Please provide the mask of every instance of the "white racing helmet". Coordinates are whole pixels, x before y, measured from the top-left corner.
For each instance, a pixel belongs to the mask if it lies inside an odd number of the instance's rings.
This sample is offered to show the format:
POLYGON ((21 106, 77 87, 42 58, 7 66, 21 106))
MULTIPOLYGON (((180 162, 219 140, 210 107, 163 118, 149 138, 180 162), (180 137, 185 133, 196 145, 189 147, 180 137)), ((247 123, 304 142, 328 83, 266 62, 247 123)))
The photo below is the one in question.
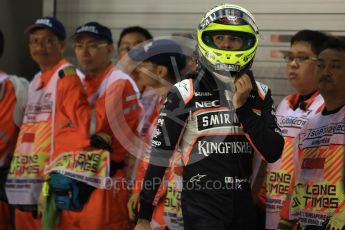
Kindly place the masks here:
POLYGON ((199 62, 218 78, 226 79, 245 71, 250 68, 255 56, 258 45, 259 37, 259 31, 257 26, 256 26, 254 18, 250 12, 242 7, 231 4, 223 4, 212 9, 203 17, 198 27, 197 34, 199 58, 199 62), (223 38, 228 39, 233 46, 221 45, 217 44, 218 41, 222 41, 223 38))

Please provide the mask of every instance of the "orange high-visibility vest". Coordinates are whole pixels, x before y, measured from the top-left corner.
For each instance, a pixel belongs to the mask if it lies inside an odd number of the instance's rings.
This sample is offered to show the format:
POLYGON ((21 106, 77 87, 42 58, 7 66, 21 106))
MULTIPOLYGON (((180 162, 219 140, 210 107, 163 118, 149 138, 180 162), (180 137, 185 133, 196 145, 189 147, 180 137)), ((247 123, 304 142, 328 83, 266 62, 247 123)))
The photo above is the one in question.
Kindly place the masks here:
POLYGON ((285 140, 285 143, 282 155, 280 159, 274 163, 267 163, 267 174, 265 179, 266 203, 265 201, 266 213, 266 228, 271 229, 277 229, 280 218, 280 211, 287 194, 294 172, 293 155, 293 142, 303 126, 311 117, 315 115, 317 111, 323 104, 323 97, 317 92, 305 101, 306 104, 304 109, 299 107, 294 109, 300 95, 298 94, 291 95, 285 98, 279 105, 276 112, 277 122, 281 130, 285 140))
POLYGON ((300 225, 313 225, 320 226, 330 217, 337 213, 345 211, 345 193, 343 185, 344 176, 345 144, 345 105, 337 112, 332 114, 324 115, 320 112, 308 121, 301 131, 297 141, 299 145, 297 155, 295 155, 295 182, 290 205, 290 218, 298 218, 300 225))
POLYGON ((22 126, 20 130, 6 186, 6 193, 11 204, 28 205, 35 205, 39 196, 45 175, 45 165, 48 165, 59 152, 65 150, 75 150, 80 146, 87 146, 89 142, 88 132, 89 118, 89 112, 85 97, 85 104, 77 87, 82 88, 79 78, 75 73, 64 77, 69 79, 59 79, 59 72, 72 65, 63 59, 50 70, 44 73, 40 72, 36 74, 29 86, 29 93, 22 126), (78 133, 78 139, 74 139, 75 133, 78 133), (73 87, 73 91, 67 87, 73 87), (71 95, 66 95, 68 91, 71 95), (69 104, 65 103, 68 99, 69 104))
POLYGON ((17 137, 22 120, 23 115, 26 103, 28 83, 26 79, 8 75, 5 73, 0 71, 0 119, 0 168, 8 165, 13 153, 17 137))

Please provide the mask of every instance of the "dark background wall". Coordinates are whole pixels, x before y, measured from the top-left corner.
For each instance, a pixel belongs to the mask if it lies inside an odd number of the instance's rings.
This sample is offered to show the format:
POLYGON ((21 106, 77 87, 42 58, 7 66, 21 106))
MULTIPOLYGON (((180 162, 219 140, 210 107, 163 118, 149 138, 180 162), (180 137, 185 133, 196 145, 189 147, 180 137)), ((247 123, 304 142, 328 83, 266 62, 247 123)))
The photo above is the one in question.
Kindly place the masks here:
POLYGON ((31 60, 27 44, 27 36, 23 33, 26 27, 35 21, 35 19, 42 16, 43 8, 43 0, 0 0, 0 28, 3 32, 5 43, 3 55, 0 59, 0 69, 1 69, 10 74, 14 74, 31 79, 34 74, 38 70, 38 66, 31 60))

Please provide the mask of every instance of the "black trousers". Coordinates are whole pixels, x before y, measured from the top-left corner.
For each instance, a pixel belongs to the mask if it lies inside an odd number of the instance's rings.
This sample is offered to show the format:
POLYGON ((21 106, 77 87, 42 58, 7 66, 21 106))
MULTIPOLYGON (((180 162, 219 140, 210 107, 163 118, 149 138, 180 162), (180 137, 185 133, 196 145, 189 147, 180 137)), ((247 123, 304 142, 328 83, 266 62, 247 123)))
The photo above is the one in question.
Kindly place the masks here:
POLYGON ((187 220, 184 216, 184 229, 187 230, 239 230, 251 230, 255 229, 255 225, 253 222, 249 221, 236 221, 232 223, 225 223, 218 219, 209 218, 191 217, 189 216, 187 220))
POLYGON ((188 208, 186 208, 182 206, 183 217, 184 221, 184 229, 187 230, 254 230, 256 229, 256 225, 255 218, 252 218, 237 220, 236 219, 230 222, 227 222, 223 220, 210 216, 202 215, 202 213, 194 214, 192 214, 188 212, 188 208))

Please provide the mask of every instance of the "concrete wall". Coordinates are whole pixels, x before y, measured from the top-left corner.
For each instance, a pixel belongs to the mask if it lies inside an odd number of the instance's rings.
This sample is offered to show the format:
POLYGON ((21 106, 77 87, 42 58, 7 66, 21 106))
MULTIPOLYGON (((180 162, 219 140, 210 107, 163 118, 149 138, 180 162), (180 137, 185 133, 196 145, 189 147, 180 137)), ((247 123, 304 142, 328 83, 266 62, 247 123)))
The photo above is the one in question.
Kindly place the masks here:
MULTIPOLYGON (((257 78, 271 87, 276 102, 280 101, 283 97, 293 91, 285 77, 285 65, 280 51, 285 51, 289 49, 289 38, 300 29, 313 29, 344 36, 345 32, 344 22, 345 18, 345 0, 339 0, 245 0, 228 1, 229 2, 243 6, 253 13, 261 33, 261 39, 253 69, 257 78)), ((89 21, 97 21, 111 27, 116 42, 122 29, 128 26, 139 25, 148 28, 154 36, 164 36, 179 33, 194 33, 202 15, 213 6, 223 3, 223 0, 141 0, 57 0, 57 16, 64 23, 69 34, 79 25, 89 21)), ((73 61, 73 53, 70 48, 67 54, 73 61)))
POLYGON ((27 38, 24 33, 25 28, 33 22, 36 18, 41 16, 43 12, 43 0, 35 0, 31 1, 19 0, 0 0, 0 28, 4 34, 5 42, 4 52, 0 60, 0 68, 8 73, 23 76, 30 78, 38 69, 35 63, 31 60, 27 44, 27 38))

